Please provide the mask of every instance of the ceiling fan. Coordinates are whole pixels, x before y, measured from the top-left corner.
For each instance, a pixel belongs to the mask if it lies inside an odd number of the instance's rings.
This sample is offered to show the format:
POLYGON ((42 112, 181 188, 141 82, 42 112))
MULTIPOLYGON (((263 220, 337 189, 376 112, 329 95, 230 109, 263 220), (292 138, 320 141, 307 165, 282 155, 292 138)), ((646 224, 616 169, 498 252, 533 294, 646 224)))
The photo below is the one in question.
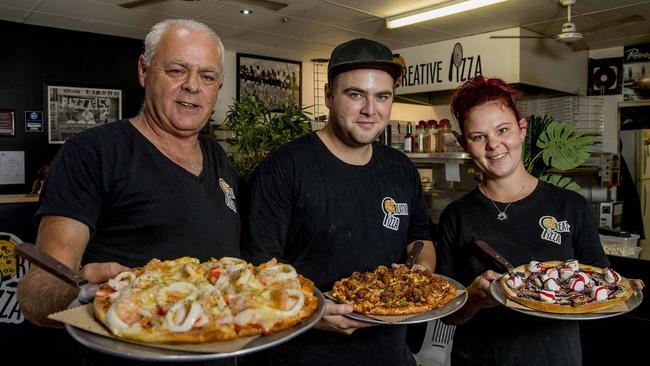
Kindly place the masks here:
MULTIPOLYGON (((281 9, 287 6, 287 4, 273 1, 269 0, 230 0, 232 1, 245 4, 268 9, 276 11, 281 9)), ((121 7, 129 9, 138 7, 144 5, 157 3, 170 0, 136 0, 118 4, 121 7)), ((181 0, 184 1, 200 1, 198 0, 181 0)))
POLYGON ((561 32, 555 36, 531 35, 520 35, 516 36, 498 35, 490 36, 490 38, 495 39, 528 38, 552 38, 559 42, 566 44, 575 51, 589 49, 584 41, 584 35, 607 29, 645 20, 644 16, 638 14, 603 23, 590 27, 578 32, 575 24, 571 20, 571 9, 577 0, 559 0, 560 4, 567 8, 567 21, 562 25, 561 32))

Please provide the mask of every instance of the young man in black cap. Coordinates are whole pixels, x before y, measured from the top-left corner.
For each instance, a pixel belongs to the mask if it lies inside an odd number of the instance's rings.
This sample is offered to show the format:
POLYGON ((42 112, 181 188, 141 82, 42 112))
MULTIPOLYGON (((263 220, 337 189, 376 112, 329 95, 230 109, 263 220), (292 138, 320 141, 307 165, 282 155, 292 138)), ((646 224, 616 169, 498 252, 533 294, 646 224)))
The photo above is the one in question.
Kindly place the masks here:
MULTIPOLYGON (((257 169, 252 182, 249 239, 242 250, 253 262, 260 262, 275 257, 296 267, 297 271, 312 280, 322 292, 330 290, 335 281, 356 271, 368 271, 378 266, 402 263, 413 241, 424 240, 425 248, 419 258, 419 266, 433 270, 435 265, 435 251, 429 235, 429 218, 424 204, 418 172, 404 154, 375 141, 388 122, 394 97, 395 83, 402 71, 402 66, 392 60, 392 51, 383 44, 365 39, 357 39, 339 45, 332 53, 328 69, 328 83, 325 87, 326 104, 330 111, 328 124, 322 129, 291 142, 276 151, 257 169)), ((351 319, 342 315, 353 312, 351 306, 327 301, 324 316, 315 329, 289 342, 272 349, 268 353, 272 365, 415 365, 415 361, 405 342, 406 326, 379 326, 351 319)))

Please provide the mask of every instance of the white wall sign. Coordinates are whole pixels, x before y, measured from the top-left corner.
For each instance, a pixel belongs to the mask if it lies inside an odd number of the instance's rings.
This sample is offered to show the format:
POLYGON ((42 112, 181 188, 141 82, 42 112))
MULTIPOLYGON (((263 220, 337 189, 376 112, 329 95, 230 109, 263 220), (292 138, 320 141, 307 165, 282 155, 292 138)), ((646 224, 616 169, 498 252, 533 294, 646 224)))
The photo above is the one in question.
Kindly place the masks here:
POLYGON ((518 58, 514 56, 518 53, 518 40, 489 39, 490 35, 501 34, 513 34, 513 30, 504 30, 430 44, 411 47, 394 51, 403 59, 405 64, 402 82, 397 89, 396 94, 404 94, 454 89, 463 82, 477 75, 482 75, 498 77, 503 79, 507 82, 513 82, 518 76, 518 58))
POLYGON ((25 168, 24 151, 0 151, 0 185, 5 184, 25 184, 25 168))
POLYGON ((511 28, 504 30, 395 50, 405 67, 402 80, 396 91, 397 95, 455 89, 461 84, 477 75, 500 78, 507 83, 518 83, 571 93, 586 92, 587 82, 587 51, 574 52, 566 45, 551 39, 530 39, 526 38, 490 39, 494 35, 510 36, 531 35, 536 34, 521 28, 511 28))

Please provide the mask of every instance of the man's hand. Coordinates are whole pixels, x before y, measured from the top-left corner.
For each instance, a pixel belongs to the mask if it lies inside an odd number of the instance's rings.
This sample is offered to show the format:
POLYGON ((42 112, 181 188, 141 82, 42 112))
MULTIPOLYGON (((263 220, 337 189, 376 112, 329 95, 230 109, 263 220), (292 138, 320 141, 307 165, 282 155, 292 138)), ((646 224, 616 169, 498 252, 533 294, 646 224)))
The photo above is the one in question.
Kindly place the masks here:
POLYGON ((81 273, 83 277, 91 283, 101 283, 105 282, 114 277, 120 273, 124 271, 129 270, 129 268, 115 262, 106 262, 102 263, 88 263, 81 269, 81 273))
POLYGON ((77 298, 81 303, 87 303, 92 301, 101 283, 105 282, 114 277, 118 274, 129 269, 129 268, 115 262, 107 262, 103 263, 91 263, 87 264, 82 268, 81 273, 84 278, 90 282, 80 287, 80 291, 77 298))
POLYGON ((367 327, 377 325, 370 323, 358 321, 342 315, 353 312, 352 306, 348 304, 336 304, 329 300, 326 299, 324 315, 315 327, 318 329, 336 332, 349 335, 359 328, 367 327))

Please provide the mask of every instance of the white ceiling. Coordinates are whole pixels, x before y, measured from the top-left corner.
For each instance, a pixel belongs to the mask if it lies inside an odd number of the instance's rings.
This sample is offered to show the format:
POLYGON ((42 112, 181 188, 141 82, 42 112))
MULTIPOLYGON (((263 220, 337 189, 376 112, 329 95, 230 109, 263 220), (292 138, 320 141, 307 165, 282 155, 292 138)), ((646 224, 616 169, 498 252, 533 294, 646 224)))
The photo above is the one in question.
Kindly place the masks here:
MULTIPOLYGON (((152 25, 160 20, 171 17, 193 18, 209 25, 222 37, 227 50, 306 61, 315 58, 327 58, 334 46, 344 41, 359 37, 371 38, 383 42, 393 49, 397 49, 519 26, 549 36, 559 33, 566 16, 565 8, 556 0, 512 0, 473 11, 389 31, 385 26, 385 17, 447 1, 443 0, 275 0, 289 5, 277 12, 244 4, 245 0, 203 0, 197 1, 163 0, 131 9, 117 6, 131 0, 0 0, 0 19, 14 22, 142 39, 152 25), (245 7, 254 10, 253 15, 243 16, 239 11, 245 7)), ((644 15, 646 20, 584 35, 590 50, 650 42, 650 1, 630 0, 577 0, 572 19, 579 30, 638 14, 644 15)))

